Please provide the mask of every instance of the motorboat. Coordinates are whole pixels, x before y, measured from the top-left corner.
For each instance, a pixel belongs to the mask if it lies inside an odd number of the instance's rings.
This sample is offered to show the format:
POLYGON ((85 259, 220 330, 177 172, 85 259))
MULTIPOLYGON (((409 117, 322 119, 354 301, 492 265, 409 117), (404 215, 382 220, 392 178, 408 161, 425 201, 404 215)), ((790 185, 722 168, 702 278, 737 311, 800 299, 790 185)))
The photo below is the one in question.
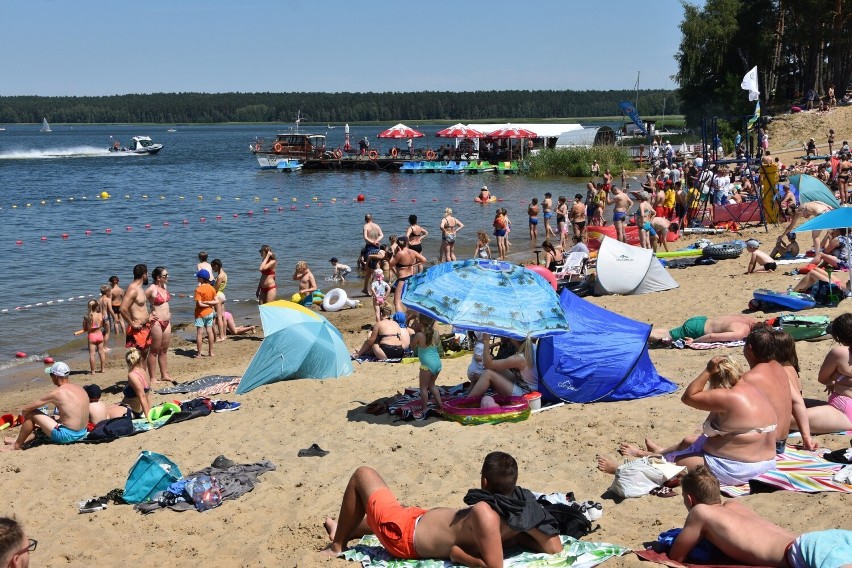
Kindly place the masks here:
POLYGON ((285 159, 278 162, 276 169, 280 171, 294 172, 302 169, 304 164, 297 159, 285 159))
POLYGON ((114 142, 113 146, 109 148, 110 152, 128 153, 141 155, 152 154, 150 155, 157 154, 163 147, 163 145, 158 143, 154 143, 150 137, 146 136, 134 136, 131 140, 130 145, 126 147, 122 146, 118 140, 114 142))
POLYGON ((280 163, 287 162, 293 160, 303 164, 305 160, 328 158, 326 151, 326 136, 319 134, 311 134, 295 131, 287 133, 278 133, 274 139, 268 143, 261 139, 256 139, 254 143, 250 145, 250 150, 257 160, 261 169, 276 169, 280 163))
POLYGON ((168 130, 167 128, 167 132, 172 133, 176 132, 177 130, 173 128, 169 128, 168 130))
POLYGON ((43 118, 43 120, 42 127, 40 131, 44 133, 48 133, 52 132, 52 131, 46 118, 43 118))

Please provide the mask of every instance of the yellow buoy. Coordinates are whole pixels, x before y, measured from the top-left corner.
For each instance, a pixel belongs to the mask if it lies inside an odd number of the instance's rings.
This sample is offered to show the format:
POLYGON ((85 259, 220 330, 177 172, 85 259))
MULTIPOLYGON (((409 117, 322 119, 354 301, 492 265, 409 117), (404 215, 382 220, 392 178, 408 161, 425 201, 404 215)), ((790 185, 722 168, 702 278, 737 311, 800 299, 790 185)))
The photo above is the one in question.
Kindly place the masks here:
POLYGON ((203 196, 201 195, 199 195, 197 196, 198 200, 202 200, 203 198, 203 196))
POLYGON ((108 199, 109 197, 109 196, 108 192, 104 191, 103 190, 100 194, 100 198, 104 199, 108 199))

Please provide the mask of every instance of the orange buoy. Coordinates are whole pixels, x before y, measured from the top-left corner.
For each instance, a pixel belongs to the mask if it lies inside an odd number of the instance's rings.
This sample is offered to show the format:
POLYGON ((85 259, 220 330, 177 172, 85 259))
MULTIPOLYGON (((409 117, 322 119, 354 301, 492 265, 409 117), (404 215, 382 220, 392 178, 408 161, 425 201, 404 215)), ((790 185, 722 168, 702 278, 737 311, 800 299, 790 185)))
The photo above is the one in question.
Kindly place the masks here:
POLYGON ((62 239, 68 240, 69 236, 67 233, 64 233, 61 235, 62 239))

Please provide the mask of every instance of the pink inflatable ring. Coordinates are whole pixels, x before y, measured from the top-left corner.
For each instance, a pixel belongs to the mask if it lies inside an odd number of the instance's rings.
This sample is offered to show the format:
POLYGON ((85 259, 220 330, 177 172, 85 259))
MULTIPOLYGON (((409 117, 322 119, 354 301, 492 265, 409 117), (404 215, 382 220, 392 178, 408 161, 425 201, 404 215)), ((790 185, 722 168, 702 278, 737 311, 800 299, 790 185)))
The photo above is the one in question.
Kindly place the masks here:
POLYGON ((523 396, 498 396, 493 397, 501 408, 480 408, 481 399, 470 397, 462 397, 443 401, 442 410, 446 418, 460 423, 464 425, 494 424, 504 422, 519 422, 527 419, 530 414, 530 406, 523 396))

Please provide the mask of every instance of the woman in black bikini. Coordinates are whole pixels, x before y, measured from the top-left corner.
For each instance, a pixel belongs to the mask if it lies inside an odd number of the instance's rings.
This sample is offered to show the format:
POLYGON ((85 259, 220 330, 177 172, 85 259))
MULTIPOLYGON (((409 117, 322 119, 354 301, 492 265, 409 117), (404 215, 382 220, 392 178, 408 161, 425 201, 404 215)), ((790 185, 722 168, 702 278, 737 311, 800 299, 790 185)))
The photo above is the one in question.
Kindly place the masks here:
MULTIPOLYGON (((406 236, 408 240, 408 245, 411 250, 422 254, 422 240, 429 235, 427 230, 417 224, 417 215, 409 215, 409 226, 406 232, 406 236)), ((415 273, 419 273, 421 269, 421 265, 415 266, 415 273)))
POLYGON ((561 251, 557 251, 553 244, 547 240, 542 243, 542 249, 546 252, 545 260, 545 264, 548 270, 555 273, 564 259, 564 255, 561 251))
POLYGON ((426 262, 425 256, 409 248, 406 236, 398 238, 399 249, 390 261, 390 267, 396 274, 397 278, 391 288, 394 294, 394 302, 395 310, 399 312, 404 311, 401 300, 404 289, 405 281, 416 273, 416 267, 426 262))
POLYGON ((407 329, 403 329, 396 321, 392 319, 393 309, 389 304, 385 303, 380 307, 381 320, 374 325, 370 336, 358 351, 353 352, 352 357, 356 359, 370 353, 379 360, 384 360, 390 358, 400 358, 404 356, 406 350, 410 345, 410 335, 407 329))

